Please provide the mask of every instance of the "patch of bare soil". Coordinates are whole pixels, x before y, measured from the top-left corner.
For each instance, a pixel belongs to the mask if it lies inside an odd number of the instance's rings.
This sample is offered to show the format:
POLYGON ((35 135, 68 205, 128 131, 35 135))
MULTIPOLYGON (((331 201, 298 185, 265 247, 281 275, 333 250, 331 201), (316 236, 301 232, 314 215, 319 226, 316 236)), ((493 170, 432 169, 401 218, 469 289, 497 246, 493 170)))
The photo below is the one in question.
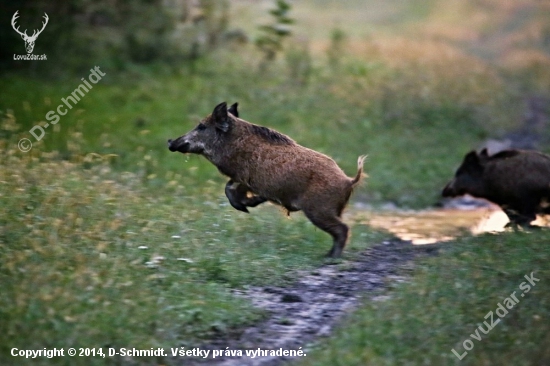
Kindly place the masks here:
POLYGON ((257 365, 268 366, 278 365, 291 361, 291 357, 237 357, 233 356, 212 358, 212 350, 244 350, 270 349, 297 350, 301 348, 307 356, 308 345, 319 338, 330 334, 333 328, 343 316, 353 310, 363 298, 370 298, 375 301, 381 298, 379 289, 386 287, 391 283, 405 280, 402 273, 411 268, 411 262, 416 256, 436 254, 438 245, 413 246, 411 242, 398 239, 391 239, 383 242, 355 256, 354 260, 344 261, 336 265, 327 264, 304 276, 289 287, 258 287, 236 292, 237 295, 247 298, 256 306, 267 311, 269 315, 265 320, 244 330, 234 337, 220 338, 199 347, 204 350, 211 350, 210 355, 207 359, 178 359, 176 363, 197 365, 210 364, 229 366, 236 365, 257 365))

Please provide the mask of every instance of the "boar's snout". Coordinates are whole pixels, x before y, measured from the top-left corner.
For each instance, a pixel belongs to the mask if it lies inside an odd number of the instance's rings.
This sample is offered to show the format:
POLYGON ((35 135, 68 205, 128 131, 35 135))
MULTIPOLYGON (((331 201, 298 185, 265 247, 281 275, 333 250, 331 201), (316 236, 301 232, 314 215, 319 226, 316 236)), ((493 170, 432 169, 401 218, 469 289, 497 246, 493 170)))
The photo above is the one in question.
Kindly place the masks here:
POLYGON ((445 186, 442 192, 442 196, 445 197, 454 197, 458 195, 455 188, 454 187, 454 180, 452 180, 445 186))
POLYGON ((171 152, 176 152, 176 151, 184 153, 188 152, 189 148, 189 144, 187 142, 180 138, 179 138, 175 140, 169 139, 167 140, 168 147, 171 152))
POLYGON ((169 150, 172 152, 178 151, 177 150, 177 149, 172 139, 168 139, 167 143, 168 145, 169 150))

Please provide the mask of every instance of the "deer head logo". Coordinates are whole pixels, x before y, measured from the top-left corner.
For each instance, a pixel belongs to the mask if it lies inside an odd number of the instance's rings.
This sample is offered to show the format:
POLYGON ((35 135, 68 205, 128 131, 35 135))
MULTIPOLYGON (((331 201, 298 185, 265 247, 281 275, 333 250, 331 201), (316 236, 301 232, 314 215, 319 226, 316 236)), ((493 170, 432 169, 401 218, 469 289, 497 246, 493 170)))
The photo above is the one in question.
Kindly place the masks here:
POLYGON ((11 24, 14 30, 19 34, 20 34, 25 43, 25 46, 27 53, 31 54, 34 48, 35 42, 39 34, 43 31, 47 24, 49 19, 46 13, 44 13, 44 18, 45 20, 42 27, 39 31, 35 30, 31 36, 27 35, 26 30, 23 32, 19 31, 19 27, 16 28, 16 20, 19 16, 18 15, 18 11, 16 11, 12 18, 11 24))

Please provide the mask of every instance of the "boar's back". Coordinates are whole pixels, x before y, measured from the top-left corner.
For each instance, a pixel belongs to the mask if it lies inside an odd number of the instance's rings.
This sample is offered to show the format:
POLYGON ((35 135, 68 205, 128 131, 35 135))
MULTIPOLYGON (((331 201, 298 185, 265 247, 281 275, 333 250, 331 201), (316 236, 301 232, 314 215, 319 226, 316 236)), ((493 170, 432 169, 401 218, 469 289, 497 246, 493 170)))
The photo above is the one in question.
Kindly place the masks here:
POLYGON ((285 145, 290 145, 295 142, 287 136, 263 126, 251 124, 251 130, 254 134, 271 143, 285 145))

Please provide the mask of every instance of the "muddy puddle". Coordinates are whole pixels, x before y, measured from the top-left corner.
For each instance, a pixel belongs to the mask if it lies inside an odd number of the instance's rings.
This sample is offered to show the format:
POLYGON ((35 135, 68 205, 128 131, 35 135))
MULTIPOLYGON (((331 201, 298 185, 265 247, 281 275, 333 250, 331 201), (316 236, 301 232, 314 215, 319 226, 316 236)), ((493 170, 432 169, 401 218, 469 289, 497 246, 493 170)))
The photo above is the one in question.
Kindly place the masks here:
POLYGON ((498 232, 503 231, 505 226, 509 221, 505 213, 497 207, 488 207, 468 210, 458 209, 438 209, 419 211, 369 211, 359 212, 355 216, 360 222, 368 225, 373 228, 388 231, 403 240, 407 240, 416 245, 429 244, 448 241, 465 234, 479 234, 485 232, 498 232))
MULTIPOLYGON (((350 208, 344 221, 364 224, 393 233, 396 238, 372 246, 360 254, 351 256, 335 264, 326 264, 312 271, 304 272, 291 287, 254 287, 234 292, 236 296, 244 297, 268 314, 263 321, 229 336, 218 338, 200 346, 204 350, 239 350, 275 349, 294 350, 300 349, 306 354, 311 351, 311 345, 322 337, 329 336, 336 325, 363 300, 372 301, 383 301, 389 297, 379 291, 397 282, 408 280, 406 275, 413 266, 413 260, 420 256, 436 255, 439 249, 445 242, 465 233, 477 234, 489 231, 502 231, 509 219, 497 206, 488 205, 471 209, 446 208, 418 211, 385 210, 379 211, 366 210, 357 206, 350 208)), ((212 364, 230 366, 236 365, 268 366, 286 364, 293 359, 282 357, 245 357, 230 356, 213 359, 175 360, 175 364, 196 365, 212 364)))

